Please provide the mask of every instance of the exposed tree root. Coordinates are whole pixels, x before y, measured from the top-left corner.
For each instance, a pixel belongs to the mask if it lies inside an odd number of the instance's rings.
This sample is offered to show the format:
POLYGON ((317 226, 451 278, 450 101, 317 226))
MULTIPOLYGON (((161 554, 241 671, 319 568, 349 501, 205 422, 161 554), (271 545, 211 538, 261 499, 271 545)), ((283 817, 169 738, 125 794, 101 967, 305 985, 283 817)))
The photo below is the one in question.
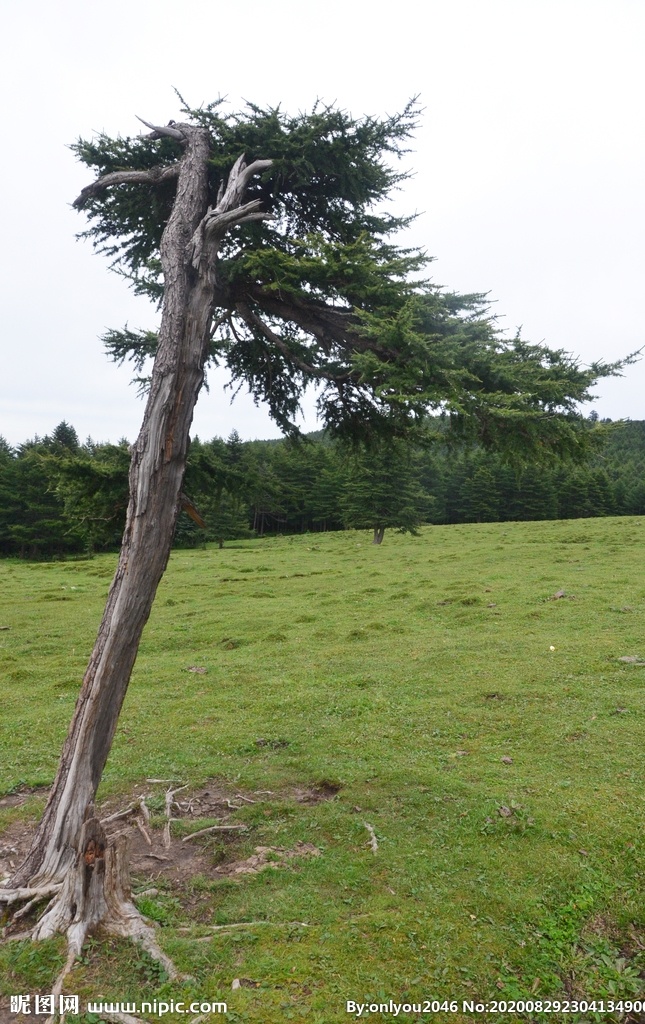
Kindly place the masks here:
POLYGON ((174 799, 176 793, 181 791, 187 788, 188 784, 185 784, 174 790, 170 788, 166 791, 165 798, 165 809, 166 821, 163 834, 163 842, 164 848, 169 849, 171 845, 170 825, 172 820, 177 820, 171 818, 173 804, 177 802, 174 799))
MULTIPOLYGON (((235 921, 228 925, 206 925, 208 932, 226 932, 232 928, 256 928, 259 926, 263 928, 312 928, 304 921, 235 921)), ((191 928, 187 927, 176 929, 180 932, 189 932, 191 928)))
POLYGON ((234 825, 218 825, 210 826, 185 836, 182 840, 182 844, 200 836, 218 831, 248 831, 248 827, 242 824, 236 824, 234 825))
MULTIPOLYGON (((229 923, 231 924, 208 926, 208 933, 214 933, 238 929, 252 929, 259 926, 263 927, 288 928, 297 927, 308 928, 312 926, 305 922, 298 921, 280 922, 275 922, 262 919, 255 921, 229 923)), ((212 939, 212 934, 192 938, 193 942, 210 942, 212 939)), ((177 929, 181 932, 187 932, 193 930, 187 926, 177 929)))
POLYGON ((144 839, 148 846, 152 846, 152 840, 144 822, 142 817, 137 817, 135 820, 135 824, 142 835, 144 839))
MULTIPOLYGON (((179 973, 170 959, 158 945, 154 930, 144 919, 131 900, 127 859, 127 839, 122 834, 108 842, 100 820, 92 816, 83 824, 75 863, 62 884, 0 891, 0 900, 6 904, 27 900, 27 904, 14 914, 9 926, 24 916, 35 903, 47 897, 53 898, 31 932, 7 938, 30 937, 33 941, 50 938, 57 934, 66 934, 68 946, 67 960, 51 990, 53 995, 60 996, 65 981, 82 949, 88 935, 96 931, 113 936, 131 939, 162 965, 171 979, 180 978, 179 973)), ((126 1024, 137 1019, 123 1015, 114 1017, 126 1024)))
POLYGON ((10 905, 16 902, 21 902, 24 900, 30 900, 34 902, 40 899, 52 896, 59 892, 62 887, 62 883, 53 883, 35 887, 0 888, 0 904, 10 905))
POLYGON ((32 931, 25 931, 17 933, 6 934, 7 929, 5 928, 2 933, 2 942, 10 942, 31 940, 32 935, 32 931))
POLYGON ((131 803, 128 807, 120 811, 115 812, 106 817, 101 819, 101 824, 104 826, 117 820, 124 819, 131 815, 137 807, 136 803, 131 803))
POLYGON ((375 831, 372 825, 366 822, 364 822, 365 827, 368 831, 370 836, 370 846, 373 853, 378 853, 379 846, 375 832, 375 831))

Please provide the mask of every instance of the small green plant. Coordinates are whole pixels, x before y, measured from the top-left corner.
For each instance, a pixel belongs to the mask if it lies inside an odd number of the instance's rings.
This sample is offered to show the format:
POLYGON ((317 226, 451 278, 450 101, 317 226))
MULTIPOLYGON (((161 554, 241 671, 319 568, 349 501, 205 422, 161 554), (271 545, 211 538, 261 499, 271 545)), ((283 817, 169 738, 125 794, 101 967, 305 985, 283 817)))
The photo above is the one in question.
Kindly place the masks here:
POLYGON ((137 965, 147 986, 155 988, 168 981, 168 973, 161 963, 149 956, 143 949, 138 956, 137 965))

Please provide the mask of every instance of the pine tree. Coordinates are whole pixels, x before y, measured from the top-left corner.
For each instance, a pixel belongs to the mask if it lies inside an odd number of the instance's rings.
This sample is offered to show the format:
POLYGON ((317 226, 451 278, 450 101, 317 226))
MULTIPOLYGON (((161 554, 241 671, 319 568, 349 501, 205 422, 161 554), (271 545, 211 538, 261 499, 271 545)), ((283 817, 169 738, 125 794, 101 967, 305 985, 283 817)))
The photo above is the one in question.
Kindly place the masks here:
POLYGON ((402 442, 391 441, 376 448, 369 448, 351 452, 346 462, 345 483, 340 501, 343 521, 348 528, 373 530, 373 544, 382 544, 385 528, 395 528, 400 532, 416 534, 419 526, 424 522, 431 502, 419 484, 410 448, 402 442))
MULTIPOLYGON (((422 252, 397 245, 392 236, 408 222, 382 212, 384 199, 405 176, 392 167, 416 124, 414 103, 393 117, 356 119, 336 108, 320 106, 296 117, 250 105, 240 113, 226 114, 220 102, 195 110, 184 106, 184 119, 135 138, 79 140, 74 151, 97 175, 73 204, 89 218, 88 237, 111 258, 115 269, 130 276, 134 289, 161 301, 160 332, 110 331, 105 342, 116 359, 131 358, 140 373, 149 354, 154 357, 143 424, 133 448, 129 476, 130 495, 120 559, 48 803, 29 852, 0 899, 14 899, 17 893, 57 894, 33 933, 40 938, 62 931, 68 935, 70 967, 91 925, 135 936, 173 970, 143 922, 124 907, 120 893, 85 886, 88 849, 103 849, 105 838, 91 812, 144 627, 168 558, 180 506, 193 408, 209 362, 226 362, 235 382, 244 383, 289 433, 304 389, 313 382, 320 387, 319 414, 332 432, 349 438, 392 437, 422 429, 428 410, 445 410, 451 431, 465 440, 529 455, 554 452, 578 456, 588 450, 593 436, 576 412, 598 377, 616 371, 617 365, 596 364, 583 370, 571 356, 517 339, 507 342, 497 332, 481 296, 448 294, 420 278, 427 260, 422 252)), ((122 853, 107 846, 104 886, 120 877, 122 853)))
POLYGON ((470 479, 466 483, 463 493, 463 513, 466 522, 496 522, 499 518, 499 499, 496 491, 494 475, 489 467, 485 465, 479 465, 470 479))
POLYGON ((127 443, 116 445, 93 445, 75 449, 63 448, 63 457, 58 458, 56 492, 63 503, 63 515, 66 521, 82 539, 84 550, 88 553, 117 546, 123 532, 128 501, 128 470, 130 458, 127 443))

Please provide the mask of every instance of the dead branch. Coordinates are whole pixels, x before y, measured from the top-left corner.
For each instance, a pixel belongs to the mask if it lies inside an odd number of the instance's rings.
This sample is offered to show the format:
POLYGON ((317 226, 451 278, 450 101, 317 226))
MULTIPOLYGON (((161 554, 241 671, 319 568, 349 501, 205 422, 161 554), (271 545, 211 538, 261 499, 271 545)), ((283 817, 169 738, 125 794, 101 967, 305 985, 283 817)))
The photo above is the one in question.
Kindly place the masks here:
POLYGON ((203 226, 208 231, 223 230, 232 224, 239 223, 247 219, 271 219, 271 215, 266 213, 259 213, 261 205, 261 200, 252 200, 229 210, 209 209, 203 219, 203 226))
POLYGON ((88 200, 110 186, 121 184, 137 184, 141 183, 155 185, 179 177, 180 163, 175 163, 170 165, 156 167, 146 170, 127 170, 108 173, 100 177, 94 182, 84 188, 72 204, 73 207, 80 210, 85 206, 88 200))
POLYGON ((101 825, 103 826, 117 820, 128 817, 136 807, 136 803, 132 803, 129 807, 121 811, 112 814, 105 818, 101 818, 101 825))
POLYGON ((140 797, 139 803, 143 817, 147 826, 150 824, 150 813, 145 801, 145 797, 140 797))
POLYGON ((176 141, 185 142, 187 138, 180 128, 174 127, 174 122, 165 126, 157 126, 150 123, 137 115, 135 115, 145 126, 151 129, 153 138, 159 138, 165 136, 175 139, 176 141))
POLYGON ((364 826, 368 831, 370 835, 370 846, 374 854, 378 851, 379 847, 374 828, 371 824, 364 822, 364 826))
POLYGON ((195 269, 199 269, 204 251, 205 242, 210 243, 208 257, 212 261, 215 255, 218 242, 229 228, 235 225, 251 221, 273 219, 273 215, 261 211, 261 200, 252 200, 247 203, 241 202, 251 177, 272 165, 272 160, 258 160, 246 166, 243 154, 236 161, 230 172, 226 187, 221 183, 218 192, 216 207, 209 207, 192 236, 192 264, 195 269))
POLYGON ((199 830, 186 836, 182 840, 182 842, 186 842, 203 835, 217 831, 224 831, 249 830, 246 825, 239 824, 237 825, 216 825, 199 830))
POLYGON ((183 785, 174 790, 170 789, 167 790, 165 796, 165 809, 166 817, 170 817, 175 794, 187 788, 189 784, 183 784, 183 785))
POLYGON ((273 219, 271 214, 260 212, 261 201, 253 200, 248 203, 240 205, 233 209, 220 212, 216 209, 209 208, 196 229, 192 239, 192 253, 191 262, 194 269, 199 269, 203 254, 204 246, 207 240, 211 245, 216 245, 230 227, 251 221, 273 219))
POLYGON ((247 166, 245 162, 245 154, 242 154, 235 162, 229 176, 227 185, 222 195, 218 200, 216 211, 223 211, 239 205, 239 201, 253 175, 262 171, 273 165, 272 159, 257 160, 247 166))
POLYGON ((257 160, 245 167, 242 161, 242 171, 239 180, 240 186, 242 190, 246 189, 248 183, 253 176, 272 166, 274 160, 268 159, 261 160, 257 160))
POLYGON ((137 817, 135 820, 135 824, 142 835, 144 839, 149 846, 152 846, 152 840, 145 826, 144 822, 142 818, 137 817))
POLYGON ((239 799, 243 801, 251 804, 255 804, 257 802, 256 801, 250 798, 244 796, 240 794, 236 794, 234 799, 239 799))
POLYGON ((169 788, 166 792, 165 797, 165 813, 167 820, 164 827, 163 838, 163 844, 166 849, 170 848, 171 840, 170 828, 172 807, 175 795, 179 792, 186 788, 188 784, 185 784, 174 790, 169 788))

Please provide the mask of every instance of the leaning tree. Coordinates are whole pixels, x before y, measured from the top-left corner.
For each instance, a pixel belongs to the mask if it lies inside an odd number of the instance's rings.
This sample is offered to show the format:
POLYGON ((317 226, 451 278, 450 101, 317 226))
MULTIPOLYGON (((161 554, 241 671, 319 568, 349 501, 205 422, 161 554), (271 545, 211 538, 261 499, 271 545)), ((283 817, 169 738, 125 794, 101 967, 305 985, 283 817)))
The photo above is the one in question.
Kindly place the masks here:
POLYGON ((575 456, 585 453, 592 436, 576 411, 598 378, 618 371, 620 364, 582 366, 567 353, 501 337, 481 295, 449 294, 420 277, 428 260, 420 250, 397 245, 393 238, 409 221, 388 211, 384 201, 405 176, 395 166, 416 123, 414 102, 394 117, 355 119, 340 109, 320 106, 296 117, 250 105, 238 113, 225 113, 220 101, 195 111, 183 104, 183 119, 134 138, 99 137, 73 146, 78 158, 97 173, 73 204, 89 218, 85 234, 138 291, 158 300, 162 312, 159 332, 110 331, 104 340, 112 358, 132 360, 140 373, 149 355, 154 358, 142 428, 131 450, 129 505, 119 561, 49 799, 27 856, 0 895, 5 904, 52 898, 31 934, 36 938, 67 933, 70 967, 89 930, 97 926, 136 938, 162 959, 152 932, 128 900, 123 850, 109 843, 92 809, 142 635, 169 554, 179 508, 193 411, 208 364, 226 363, 234 380, 267 405, 276 422, 289 433, 305 387, 316 386, 319 416, 332 433, 360 440, 421 434, 429 412, 442 412, 453 435, 507 451, 575 456))

